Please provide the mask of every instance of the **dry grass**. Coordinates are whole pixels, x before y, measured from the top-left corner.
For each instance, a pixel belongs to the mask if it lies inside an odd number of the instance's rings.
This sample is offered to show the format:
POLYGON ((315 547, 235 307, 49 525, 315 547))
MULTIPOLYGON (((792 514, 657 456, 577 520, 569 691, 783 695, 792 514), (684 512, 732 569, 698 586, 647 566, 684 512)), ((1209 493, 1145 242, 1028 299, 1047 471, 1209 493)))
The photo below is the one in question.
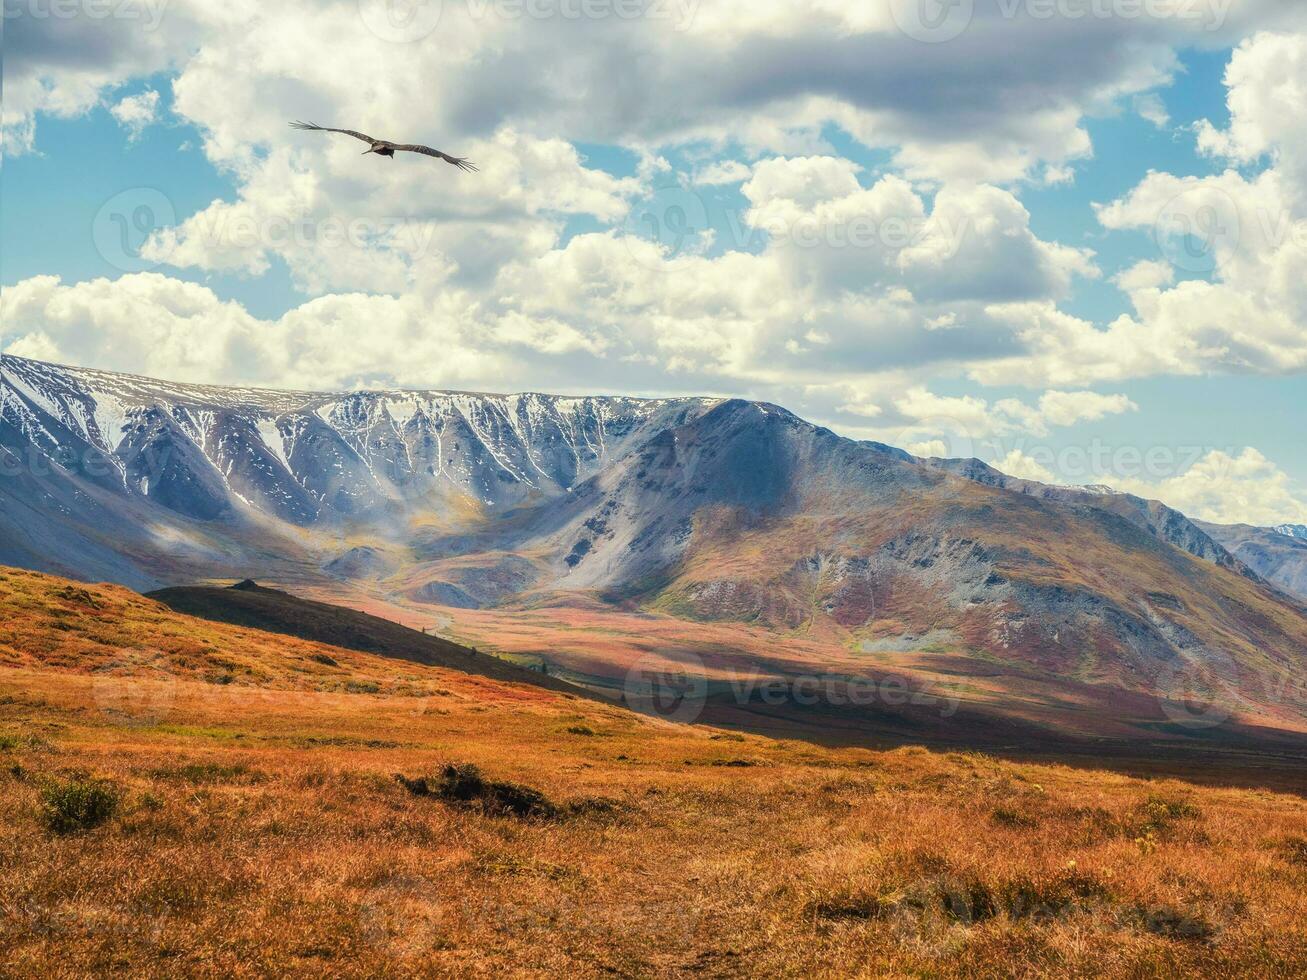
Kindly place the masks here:
POLYGON ((1021 766, 966 752, 832 750, 665 724, 596 704, 168 615, 118 589, 88 588, 91 603, 63 596, 58 580, 4 571, 0 576, 0 809, 0 961, 9 975, 648 975, 1285 976, 1307 973, 1307 806, 1300 798, 1255 791, 1216 790, 1053 766, 1021 766), (46 820, 50 786, 104 785, 119 801, 99 825, 56 832, 46 820), (535 790, 537 806, 479 805, 485 784, 535 790), (155 651, 137 674, 118 672, 120 649, 96 635, 155 651), (449 764, 478 766, 482 790, 446 793, 449 764), (216 660, 237 664, 224 684, 216 660))

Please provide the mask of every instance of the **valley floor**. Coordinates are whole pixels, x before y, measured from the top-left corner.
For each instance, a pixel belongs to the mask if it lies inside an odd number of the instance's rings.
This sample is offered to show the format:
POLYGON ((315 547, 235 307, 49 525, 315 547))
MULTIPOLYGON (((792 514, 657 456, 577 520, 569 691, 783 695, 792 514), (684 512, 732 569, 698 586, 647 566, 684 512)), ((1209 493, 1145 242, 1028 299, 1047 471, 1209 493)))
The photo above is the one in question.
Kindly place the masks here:
POLYGON ((1307 799, 1260 790, 1218 789, 1058 766, 1014 763, 971 752, 840 749, 660 721, 592 701, 177 616, 120 588, 75 586, 32 574, 0 569, 0 969, 6 975, 270 976, 274 975, 867 976, 1289 976, 1307 974, 1307 799), (483 786, 459 765, 517 786, 483 786))

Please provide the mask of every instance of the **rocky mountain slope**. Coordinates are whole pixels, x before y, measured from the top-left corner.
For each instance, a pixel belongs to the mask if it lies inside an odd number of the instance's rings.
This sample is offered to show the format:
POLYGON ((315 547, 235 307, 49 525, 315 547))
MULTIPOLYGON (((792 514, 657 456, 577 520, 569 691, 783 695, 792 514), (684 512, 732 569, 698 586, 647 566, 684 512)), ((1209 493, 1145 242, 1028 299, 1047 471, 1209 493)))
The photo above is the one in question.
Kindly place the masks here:
POLYGON ((1274 529, 1240 525, 1229 526, 1202 524, 1203 530, 1252 570, 1270 582, 1299 599, 1307 600, 1307 527, 1284 525, 1274 529))
MULTIPOLYGON (((1178 683, 1239 692, 1239 710, 1291 727, 1307 719, 1301 693, 1277 680, 1300 674, 1307 643, 1307 613, 1199 526, 1166 506, 1121 494, 1049 487, 1011 479, 976 461, 924 461, 887 446, 844 439, 774 406, 737 400, 592 398, 419 392, 293 393, 171 384, 5 357, 0 398, 0 561, 141 587, 248 576, 338 599, 441 614, 472 643, 518 632, 519 651, 571 649, 573 671, 592 678, 626 671, 616 648, 580 653, 575 626, 562 638, 521 627, 532 609, 572 607, 603 620, 612 634, 618 613, 654 616, 659 623, 718 624, 729 638, 707 650, 692 634, 684 645, 712 658, 748 648, 748 664, 789 671, 801 646, 809 669, 861 671, 912 664, 940 676, 982 663, 1006 678, 995 697, 1027 685, 1071 682, 1152 695, 1178 683), (776 637, 774 644, 743 639, 745 628, 776 637)), ((633 649, 643 626, 628 629, 633 649)))

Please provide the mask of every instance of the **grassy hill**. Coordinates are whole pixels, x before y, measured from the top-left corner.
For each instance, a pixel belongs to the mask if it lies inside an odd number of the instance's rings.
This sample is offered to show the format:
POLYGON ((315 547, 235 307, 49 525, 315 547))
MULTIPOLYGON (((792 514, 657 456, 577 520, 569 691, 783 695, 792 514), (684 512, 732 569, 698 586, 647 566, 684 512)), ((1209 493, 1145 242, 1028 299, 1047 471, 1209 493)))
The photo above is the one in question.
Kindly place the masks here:
POLYGON ((271 632, 388 657, 577 694, 585 692, 548 676, 479 653, 474 649, 355 610, 302 598, 246 580, 228 588, 205 586, 169 588, 148 593, 147 597, 185 615, 271 632))
POLYGON ((0 910, 0 960, 11 975, 567 975, 585 976, 928 975, 1289 976, 1307 971, 1307 805, 1301 797, 998 760, 977 753, 835 749, 665 722, 559 692, 188 617, 128 591, 0 568, 0 910))

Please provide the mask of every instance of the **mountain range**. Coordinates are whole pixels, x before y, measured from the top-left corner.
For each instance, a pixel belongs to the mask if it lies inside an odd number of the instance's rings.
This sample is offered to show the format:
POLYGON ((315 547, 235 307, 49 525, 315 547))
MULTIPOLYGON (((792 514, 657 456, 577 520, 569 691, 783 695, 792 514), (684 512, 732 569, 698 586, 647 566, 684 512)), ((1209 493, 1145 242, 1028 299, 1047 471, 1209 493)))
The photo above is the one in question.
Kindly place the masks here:
POLYGON ((1164 737, 1192 735, 1193 698, 1225 698, 1224 723, 1297 730, 1307 729, 1307 695, 1287 679, 1301 676, 1307 646, 1307 540, 1276 530, 1205 526, 1160 503, 1098 488, 1053 487, 1009 477, 977 460, 926 460, 882 444, 846 439, 774 405, 735 399, 655 399, 418 391, 291 392, 172 383, 4 356, 0 369, 0 563, 145 589, 252 577, 411 624, 434 625, 449 636, 590 683, 619 686, 639 662, 701 666, 711 684, 749 675, 902 676, 909 687, 945 694, 975 711, 1074 734, 1164 737))

